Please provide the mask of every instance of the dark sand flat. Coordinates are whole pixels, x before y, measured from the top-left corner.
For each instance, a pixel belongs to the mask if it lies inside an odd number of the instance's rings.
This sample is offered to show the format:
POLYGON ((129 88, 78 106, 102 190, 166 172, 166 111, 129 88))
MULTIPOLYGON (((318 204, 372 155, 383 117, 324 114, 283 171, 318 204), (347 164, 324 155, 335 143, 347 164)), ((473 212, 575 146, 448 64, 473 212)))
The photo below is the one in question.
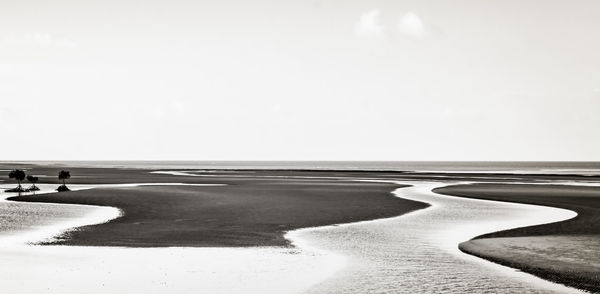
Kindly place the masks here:
POLYGON ((417 209, 425 208, 427 204, 396 198, 390 193, 401 186, 392 184, 356 182, 351 180, 362 179, 416 180, 515 181, 533 183, 528 185, 492 184, 460 185, 435 189, 438 193, 465 197, 545 205, 566 208, 578 212, 579 216, 569 221, 487 234, 459 245, 463 251, 555 281, 590 291, 600 291, 600 280, 596 255, 599 242, 600 188, 540 185, 535 183, 559 180, 600 181, 600 177, 572 175, 526 175, 475 173, 425 173, 378 171, 318 170, 224 170, 186 171, 202 176, 194 177, 151 174, 149 169, 91 168, 26 164, 0 163, 0 169, 23 168, 29 174, 40 175, 40 183, 58 183, 56 176, 60 169, 69 169, 73 176, 67 183, 87 184, 150 183, 224 184, 228 186, 197 187, 191 186, 153 186, 122 188, 103 188, 31 197, 15 197, 11 200, 43 202, 85 204, 115 206, 123 210, 124 216, 105 224, 81 228, 64 236, 54 244, 107 246, 154 247, 175 246, 285 246, 290 244, 282 237, 286 231, 301 228, 351 222, 396 216, 417 209))
POLYGON ((472 198, 515 202, 565 208, 577 212, 578 216, 570 220, 551 224, 534 226, 486 234, 469 241, 462 243, 459 247, 462 251, 505 265, 525 271, 546 279, 593 292, 600 292, 600 262, 597 257, 600 243, 600 187, 567 186, 561 185, 479 184, 472 185, 456 185, 436 189, 433 191, 442 194, 472 198))
MULTIPOLYGON (((289 241, 283 237, 286 231, 302 228, 391 217, 429 206, 423 203, 397 198, 390 192, 403 186, 393 184, 357 182, 345 180, 269 178, 247 175, 241 178, 231 177, 206 178, 202 177, 183 177, 142 173, 138 171, 114 171, 120 177, 133 175, 133 182, 156 182, 221 183, 227 186, 148 186, 121 188, 105 188, 32 196, 13 197, 9 200, 24 201, 97 205, 118 207, 124 212, 124 216, 105 224, 84 227, 69 233, 53 244, 76 245, 150 247, 181 246, 203 247, 246 246, 287 246, 289 241)), ((96 181, 108 181, 112 173, 111 169, 104 169, 105 174, 97 174, 96 181)), ((78 182, 93 183, 78 178, 78 182)))

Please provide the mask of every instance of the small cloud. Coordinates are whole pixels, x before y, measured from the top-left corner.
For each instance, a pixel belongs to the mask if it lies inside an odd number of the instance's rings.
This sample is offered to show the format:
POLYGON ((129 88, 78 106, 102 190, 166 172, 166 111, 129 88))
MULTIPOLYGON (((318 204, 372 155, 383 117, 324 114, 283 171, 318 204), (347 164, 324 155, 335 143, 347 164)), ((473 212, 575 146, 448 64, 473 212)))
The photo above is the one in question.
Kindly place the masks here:
POLYGON ((35 33, 33 34, 27 34, 16 36, 13 35, 4 37, 2 41, 5 45, 12 46, 22 46, 37 47, 50 48, 69 49, 74 48, 78 45, 74 41, 64 38, 57 38, 49 34, 45 33, 35 33))
POLYGON ((416 13, 412 12, 407 12, 402 16, 398 25, 399 32, 404 35, 413 38, 421 40, 426 38, 430 32, 420 17, 416 13))
POLYGON ((362 14, 358 22, 357 22, 355 31, 358 37, 382 37, 384 34, 384 27, 379 23, 379 19, 380 11, 378 10, 372 10, 362 14))
POLYGON ((282 108, 280 104, 274 104, 272 105, 271 105, 269 109, 271 111, 269 112, 277 113, 281 112, 282 108))

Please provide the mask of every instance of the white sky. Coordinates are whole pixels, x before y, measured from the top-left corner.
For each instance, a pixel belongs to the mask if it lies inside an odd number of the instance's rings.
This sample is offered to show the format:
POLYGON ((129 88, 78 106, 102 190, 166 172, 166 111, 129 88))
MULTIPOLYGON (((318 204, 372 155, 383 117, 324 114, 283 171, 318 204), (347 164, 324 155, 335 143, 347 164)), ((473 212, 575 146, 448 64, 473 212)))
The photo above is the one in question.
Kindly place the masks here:
POLYGON ((0 0, 0 160, 70 159, 315 160, 600 160, 600 1, 482 1, 478 0, 432 1, 284 1, 280 0, 152 1, 0 0))

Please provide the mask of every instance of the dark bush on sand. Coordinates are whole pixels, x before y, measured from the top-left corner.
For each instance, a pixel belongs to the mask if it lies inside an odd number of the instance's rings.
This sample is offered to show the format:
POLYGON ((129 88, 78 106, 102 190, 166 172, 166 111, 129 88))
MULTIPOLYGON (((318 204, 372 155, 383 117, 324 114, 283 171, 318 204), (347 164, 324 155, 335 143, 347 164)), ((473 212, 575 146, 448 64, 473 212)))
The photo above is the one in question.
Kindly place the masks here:
POLYGON ((70 191, 70 190, 66 185, 63 185, 59 186, 56 190, 56 191, 61 192, 70 191))
POLYGON ((40 189, 34 184, 38 182, 39 178, 31 175, 28 175, 27 178, 28 181, 32 183, 32 186, 27 189, 30 191, 37 191, 40 189))

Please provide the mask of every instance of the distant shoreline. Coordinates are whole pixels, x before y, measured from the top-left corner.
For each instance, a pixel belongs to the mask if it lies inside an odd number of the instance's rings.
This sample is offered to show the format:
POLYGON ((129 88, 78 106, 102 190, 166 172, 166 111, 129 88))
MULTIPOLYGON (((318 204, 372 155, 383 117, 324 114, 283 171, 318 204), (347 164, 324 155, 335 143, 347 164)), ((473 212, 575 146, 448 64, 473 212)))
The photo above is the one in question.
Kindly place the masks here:
MULTIPOLYGON (((336 174, 342 177, 363 178, 372 178, 417 180, 480 181, 500 182, 508 180, 547 184, 552 181, 567 181, 600 182, 600 175, 575 173, 565 173, 541 172, 531 173, 494 171, 423 171, 376 169, 356 169, 314 168, 303 167, 299 168, 254 168, 250 167, 242 168, 195 168, 191 167, 179 168, 163 166, 159 167, 132 167, 70 166, 66 163, 53 165, 49 163, 41 165, 33 163, 17 162, 0 162, 0 170, 10 170, 16 168, 30 170, 36 175, 40 176, 40 183, 59 183, 56 179, 56 172, 61 169, 66 168, 72 171, 73 176, 68 182, 79 184, 107 184, 141 182, 135 179, 147 179, 148 175, 143 174, 152 171, 173 171, 200 172, 206 176, 222 175, 226 177, 230 173, 259 173, 265 176, 273 175, 278 176, 304 176, 308 174, 314 176, 328 176, 336 174)), ((179 178, 157 175, 153 179, 176 182, 179 178)), ((600 163, 594 162, 583 162, 584 166, 592 167, 600 169, 600 163)), ((478 162, 479 165, 485 162, 478 162)))
POLYGON ((206 170, 217 171, 221 170, 250 171, 254 170, 261 171, 269 170, 274 171, 325 171, 388 172, 435 174, 492 174, 505 175, 512 174, 549 175, 600 176, 600 162, 590 161, 577 161, 573 162, 563 161, 221 161, 159 160, 151 161, 145 160, 119 161, 102 160, 98 161, 0 161, 0 166, 13 166, 18 165, 82 168, 105 168, 159 170, 206 170))

